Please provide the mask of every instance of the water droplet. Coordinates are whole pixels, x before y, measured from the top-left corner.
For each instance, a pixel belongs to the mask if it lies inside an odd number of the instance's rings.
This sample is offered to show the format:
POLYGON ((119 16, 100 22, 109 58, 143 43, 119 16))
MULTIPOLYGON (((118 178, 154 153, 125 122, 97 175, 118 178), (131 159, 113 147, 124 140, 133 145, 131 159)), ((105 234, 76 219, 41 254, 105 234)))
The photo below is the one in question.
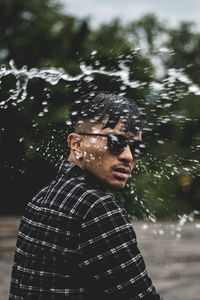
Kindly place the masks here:
POLYGON ((78 114, 78 112, 77 111, 73 111, 71 114, 73 115, 71 116, 74 116, 78 114))
POLYGON ((146 224, 143 224, 142 227, 143 230, 146 230, 150 227, 146 224))
POLYGON ((91 53, 92 57, 93 56, 97 54, 97 50, 93 50, 91 53))

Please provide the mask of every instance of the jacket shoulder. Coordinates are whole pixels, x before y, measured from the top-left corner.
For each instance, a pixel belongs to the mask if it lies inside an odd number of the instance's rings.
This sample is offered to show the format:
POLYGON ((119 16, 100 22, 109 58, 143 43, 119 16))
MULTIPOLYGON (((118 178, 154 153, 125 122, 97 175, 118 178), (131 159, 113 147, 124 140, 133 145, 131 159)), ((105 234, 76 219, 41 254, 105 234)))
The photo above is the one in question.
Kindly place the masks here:
POLYGON ((54 180, 47 186, 40 191, 32 200, 32 204, 59 212, 61 212, 67 215, 70 214, 79 217, 84 217, 91 208, 95 205, 100 205, 101 202, 109 201, 113 201, 111 196, 104 193, 104 191, 88 185, 85 181, 83 176, 76 177, 74 176, 67 178, 65 176, 61 175, 54 180))

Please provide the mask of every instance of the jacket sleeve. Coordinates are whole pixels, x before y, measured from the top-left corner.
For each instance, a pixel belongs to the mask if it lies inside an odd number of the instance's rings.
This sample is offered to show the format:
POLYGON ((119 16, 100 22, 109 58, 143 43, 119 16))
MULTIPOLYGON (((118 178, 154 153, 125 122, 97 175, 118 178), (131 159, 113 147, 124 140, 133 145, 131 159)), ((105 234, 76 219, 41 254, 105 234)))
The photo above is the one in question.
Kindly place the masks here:
POLYGON ((111 197, 108 199, 101 201, 101 199, 91 206, 83 221, 79 247, 80 259, 80 267, 87 286, 88 284, 88 293, 92 293, 87 299, 125 299, 133 300, 140 299, 156 300, 161 298, 157 293, 147 273, 144 261, 140 252, 137 246, 136 236, 130 221, 125 210, 111 197))

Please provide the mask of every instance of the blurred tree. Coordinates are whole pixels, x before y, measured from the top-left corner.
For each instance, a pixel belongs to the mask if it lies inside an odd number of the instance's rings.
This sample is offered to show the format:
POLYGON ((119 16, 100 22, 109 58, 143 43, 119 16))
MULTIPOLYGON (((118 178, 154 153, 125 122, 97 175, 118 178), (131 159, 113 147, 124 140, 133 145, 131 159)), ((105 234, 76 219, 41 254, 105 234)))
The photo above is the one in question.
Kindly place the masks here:
POLYGON ((168 29, 168 35, 169 37, 166 43, 167 47, 173 50, 174 55, 171 55, 166 62, 167 67, 171 67, 179 69, 179 68, 184 69, 184 72, 189 75, 190 79, 194 82, 200 84, 200 50, 199 52, 200 46, 200 33, 195 31, 195 24, 192 22, 181 22, 178 28, 174 29, 168 29))
MULTIPOLYGON (((158 83, 162 83, 162 89, 156 92, 152 90, 147 94, 146 111, 148 118, 151 122, 150 126, 152 130, 148 134, 148 139, 150 144, 151 154, 157 158, 157 167, 160 160, 164 163, 158 169, 155 164, 149 164, 146 168, 146 174, 138 175, 138 179, 136 183, 141 194, 144 187, 145 177, 150 179, 156 182, 156 187, 153 185, 147 189, 147 193, 144 192, 141 199, 145 199, 148 194, 148 202, 152 207, 156 206, 155 213, 160 216, 172 215, 180 213, 180 208, 186 211, 193 208, 198 209, 197 200, 193 201, 191 206, 191 199, 196 198, 200 191, 197 181, 199 166, 199 153, 198 146, 199 142, 198 129, 198 124, 200 120, 200 112, 198 108, 199 96, 189 93, 189 88, 192 82, 199 84, 199 37, 199 33, 194 30, 195 24, 183 22, 176 28, 171 28, 167 25, 160 22, 156 16, 152 14, 148 14, 140 19, 130 23, 127 27, 131 40, 140 47, 142 52, 154 62, 157 68, 161 68, 162 72, 158 72, 155 77, 158 83), (171 173, 176 175, 171 177, 170 170, 169 166, 174 166, 171 173), (167 210, 162 209, 168 201, 167 210), (161 202, 156 202, 155 199, 161 198, 161 202), (184 181, 188 184, 186 190, 184 181), (182 177, 186 178, 183 182, 182 177), (157 194, 159 189, 160 196, 157 194), (163 186, 161 190, 158 187, 163 186), (148 173, 152 175, 148 177, 148 173)), ((194 90, 199 88, 194 86, 194 90)))
MULTIPOLYGON (((12 58, 15 62, 16 67, 20 68, 25 65, 29 68, 61 67, 71 75, 80 74, 80 59, 85 61, 86 65, 99 68, 103 66, 109 71, 115 71, 120 70, 120 64, 126 57, 126 65, 133 70, 137 66, 137 72, 131 72, 132 79, 148 81, 152 70, 148 71, 151 66, 150 62, 138 53, 132 53, 132 48, 120 23, 116 21, 95 31, 90 30, 87 20, 78 20, 74 17, 63 14, 62 7, 58 1, 44 0, 32 0, 28 1, 22 0, 10 0, 8 1, 0 1, 0 63, 7 65, 12 58), (92 50, 97 50, 97 57, 91 58, 92 50), (145 73, 141 70, 146 68, 145 73), (96 64, 99 58, 99 65, 96 64)), ((118 77, 106 76, 97 74, 90 80, 85 76, 78 82, 67 83, 61 80, 57 85, 52 86, 40 79, 34 79, 28 82, 26 89, 27 93, 25 101, 20 102, 21 92, 15 101, 11 99, 0 111, 0 121, 2 129, 0 141, 1 145, 1 160, 0 169, 3 179, 1 190, 2 199, 6 199, 5 205, 2 206, 4 212, 20 212, 26 203, 35 192, 51 178, 55 171, 54 165, 61 155, 67 157, 66 140, 66 127, 65 123, 69 104, 83 92, 88 92, 94 89, 119 92, 122 84, 118 77)), ((23 82, 23 77, 6 76, 2 78, 0 94, 1 101, 6 99, 17 89, 16 80, 23 82)), ((145 92, 141 89, 140 96, 145 92)), ((134 93, 130 91, 130 97, 134 93)))
POLYGON ((129 33, 131 38, 145 53, 149 53, 149 55, 152 55, 156 53, 160 44, 161 40, 162 41, 161 37, 166 34, 166 29, 164 25, 158 19, 154 14, 150 13, 145 15, 138 20, 134 21, 127 25, 127 30, 129 33))
MULTIPOLYGON (((198 108, 199 97, 186 93, 187 87, 178 80, 169 82, 168 68, 174 67, 183 69, 194 82, 199 83, 198 69, 199 59, 199 34, 192 31, 192 25, 183 22, 177 29, 170 29, 160 22, 156 16, 149 14, 124 27, 117 19, 94 30, 89 27, 89 20, 81 20, 63 13, 62 5, 57 0, 12 0, 4 1, 0 0, 0 63, 7 65, 10 60, 14 59, 16 66, 20 68, 25 65, 29 68, 55 67, 71 75, 81 74, 81 66, 103 71, 89 75, 85 74, 79 81, 69 82, 60 79, 58 84, 52 85, 41 79, 34 79, 28 82, 26 99, 22 102, 18 98, 7 103, 0 111, 0 123, 2 128, 0 138, 1 153, 0 170, 2 177, 1 195, 4 202, 2 213, 21 213, 25 204, 55 173, 55 165, 61 156, 67 158, 66 135, 66 122, 69 106, 80 94, 96 90, 106 90, 123 94, 136 101, 147 114, 150 125, 146 134, 152 153, 140 166, 129 183, 129 187, 125 193, 124 204, 131 215, 146 218, 152 208, 153 213, 159 217, 171 216, 198 207, 199 183, 195 176, 186 170, 195 167, 191 157, 191 149, 194 160, 199 161, 199 138, 198 125, 200 112, 198 108), (160 56, 159 47, 168 47, 169 51, 173 51, 173 55, 160 56), (152 88, 151 83, 162 82, 162 91, 156 91, 152 88), (116 72, 129 75, 124 82, 122 76, 114 76, 116 72), (162 78, 157 76, 156 68, 163 69, 162 78), (195 187, 193 192, 185 188, 188 184, 195 187), (133 50, 140 46, 142 50, 133 50), (152 62, 157 59, 155 67, 152 62), (173 176, 173 170, 177 170, 173 176)), ((10 75, 1 78, 0 102, 8 98, 16 88, 16 78, 10 75)), ((122 203, 121 195, 116 195, 122 203)))

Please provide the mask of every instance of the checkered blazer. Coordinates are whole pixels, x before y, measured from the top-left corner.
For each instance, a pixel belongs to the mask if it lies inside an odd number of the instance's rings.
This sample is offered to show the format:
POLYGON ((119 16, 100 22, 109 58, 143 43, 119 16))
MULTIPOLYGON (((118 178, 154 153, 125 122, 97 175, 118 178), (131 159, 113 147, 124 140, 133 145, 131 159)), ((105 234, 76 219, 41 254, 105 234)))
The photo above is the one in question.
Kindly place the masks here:
POLYGON ((9 299, 22 300, 96 300, 111 299, 115 300, 160 299, 153 286, 151 280, 148 276, 142 256, 138 249, 134 230, 126 212, 114 198, 106 194, 93 177, 72 163, 63 162, 59 172, 57 178, 39 192, 27 206, 20 225, 13 266, 9 299))

